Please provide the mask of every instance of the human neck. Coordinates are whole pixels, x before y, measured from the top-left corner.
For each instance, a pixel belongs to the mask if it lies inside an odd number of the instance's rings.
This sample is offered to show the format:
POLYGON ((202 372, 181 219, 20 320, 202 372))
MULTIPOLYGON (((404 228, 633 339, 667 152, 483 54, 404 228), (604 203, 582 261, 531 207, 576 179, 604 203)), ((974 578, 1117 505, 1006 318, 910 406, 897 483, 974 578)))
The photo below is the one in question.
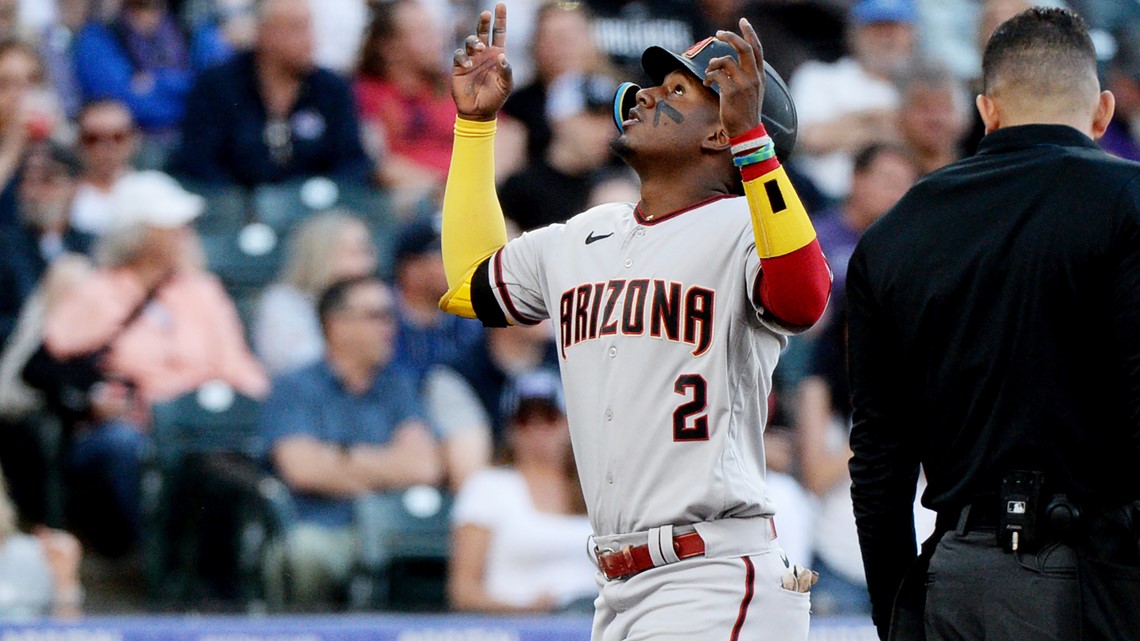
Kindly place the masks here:
POLYGON ((290 112, 296 99, 300 87, 301 79, 294 71, 263 55, 259 55, 256 59, 258 81, 259 89, 267 111, 271 116, 282 117, 290 112))
POLYGON ((361 358, 357 353, 329 346, 327 357, 329 364, 346 389, 355 394, 363 393, 371 387, 377 369, 375 364, 361 358))
POLYGON ((848 228, 861 233, 867 229, 875 219, 853 202, 849 202, 840 209, 840 218, 848 228))
POLYGON ((129 266, 132 271, 146 290, 151 290, 164 280, 170 276, 173 271, 169 266, 155 261, 143 259, 136 262, 129 266))
POLYGON ((490 338, 490 351, 492 359, 502 369, 509 372, 523 371, 533 368, 541 363, 545 352, 544 346, 531 341, 517 340, 513 338, 504 336, 503 332, 494 332, 490 338))
POLYGON ((672 173, 667 177, 647 179, 643 177, 639 207, 642 216, 649 221, 660 216, 683 209, 704 200, 729 193, 724 185, 715 185, 710 181, 703 181, 699 175, 692 177, 672 173))
POLYGON ((95 187, 99 190, 105 192, 110 191, 113 187, 118 178, 122 175, 122 171, 118 169, 90 169, 83 177, 83 181, 95 187))

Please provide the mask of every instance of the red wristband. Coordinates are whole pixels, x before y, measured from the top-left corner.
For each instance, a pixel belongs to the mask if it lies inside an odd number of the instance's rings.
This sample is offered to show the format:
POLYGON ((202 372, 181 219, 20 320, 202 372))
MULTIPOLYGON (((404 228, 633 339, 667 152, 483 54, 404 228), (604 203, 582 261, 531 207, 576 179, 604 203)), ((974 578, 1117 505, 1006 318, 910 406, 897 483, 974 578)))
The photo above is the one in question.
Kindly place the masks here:
POLYGON ((759 138, 768 135, 763 124, 760 124, 746 132, 735 137, 730 137, 730 145, 735 145, 759 138))

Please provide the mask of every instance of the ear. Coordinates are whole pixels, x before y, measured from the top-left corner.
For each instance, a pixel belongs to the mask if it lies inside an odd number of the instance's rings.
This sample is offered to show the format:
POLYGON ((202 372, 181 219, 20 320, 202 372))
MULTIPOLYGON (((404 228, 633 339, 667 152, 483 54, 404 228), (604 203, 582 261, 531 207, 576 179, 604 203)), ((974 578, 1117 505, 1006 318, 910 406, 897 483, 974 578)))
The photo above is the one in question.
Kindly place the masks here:
POLYGON ((1111 91, 1104 90, 1100 93, 1096 110, 1093 115, 1092 128, 1092 138, 1096 140, 1100 139, 1104 134, 1112 119, 1115 109, 1115 98, 1111 91))
POLYGON ((991 97, 984 94, 979 94, 976 98, 975 104, 979 114, 985 126, 985 133, 988 134, 1000 128, 1001 124, 999 111, 995 102, 991 97))
POLYGON ((718 124, 715 129, 706 139, 702 141, 701 149, 713 152, 721 152, 727 150, 731 147, 730 138, 723 126, 718 124))

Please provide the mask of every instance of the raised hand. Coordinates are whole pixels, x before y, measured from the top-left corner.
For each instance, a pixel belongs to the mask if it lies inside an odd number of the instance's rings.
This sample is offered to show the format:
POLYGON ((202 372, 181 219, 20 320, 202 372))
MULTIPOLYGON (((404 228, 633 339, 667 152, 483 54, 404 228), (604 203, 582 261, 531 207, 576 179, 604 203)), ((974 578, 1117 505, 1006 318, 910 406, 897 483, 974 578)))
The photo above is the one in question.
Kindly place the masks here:
POLYGON ((759 37, 747 19, 742 18, 739 23, 741 35, 728 31, 718 31, 716 37, 732 46, 739 56, 739 62, 730 56, 717 57, 710 61, 706 71, 705 85, 718 84, 720 96, 720 110, 721 122, 729 136, 734 137, 745 133, 759 125, 764 92, 765 74, 763 70, 763 52, 759 37))
POLYGON ((452 94, 459 116, 469 120, 484 121, 493 120, 509 96, 513 85, 511 68, 506 59, 506 5, 500 1, 495 7, 492 26, 492 13, 484 10, 480 15, 476 34, 467 37, 464 48, 456 50, 453 61, 452 84, 452 94))

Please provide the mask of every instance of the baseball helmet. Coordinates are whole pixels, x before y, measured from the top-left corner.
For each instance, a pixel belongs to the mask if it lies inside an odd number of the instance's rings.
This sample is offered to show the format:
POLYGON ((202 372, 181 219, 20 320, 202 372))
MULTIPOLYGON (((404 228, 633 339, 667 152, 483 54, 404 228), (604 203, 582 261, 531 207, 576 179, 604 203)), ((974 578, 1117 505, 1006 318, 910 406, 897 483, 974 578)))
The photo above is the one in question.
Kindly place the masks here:
MULTIPOLYGON (((764 96, 761 111, 761 119, 776 148, 777 157, 785 163, 794 149, 798 128, 796 109, 786 85, 780 75, 765 61, 763 65, 766 76, 764 96)), ((682 68, 687 69, 703 82, 710 59, 726 56, 739 60, 738 52, 730 45, 712 36, 695 44, 683 53, 678 54, 657 46, 646 49, 642 57, 642 67, 653 82, 660 84, 668 73, 682 68)), ((636 105, 636 94, 640 86, 627 82, 619 86, 614 98, 614 116, 618 129, 622 130, 621 123, 628 119, 630 110, 636 105)), ((710 88, 719 95, 719 86, 714 82, 710 88)))

